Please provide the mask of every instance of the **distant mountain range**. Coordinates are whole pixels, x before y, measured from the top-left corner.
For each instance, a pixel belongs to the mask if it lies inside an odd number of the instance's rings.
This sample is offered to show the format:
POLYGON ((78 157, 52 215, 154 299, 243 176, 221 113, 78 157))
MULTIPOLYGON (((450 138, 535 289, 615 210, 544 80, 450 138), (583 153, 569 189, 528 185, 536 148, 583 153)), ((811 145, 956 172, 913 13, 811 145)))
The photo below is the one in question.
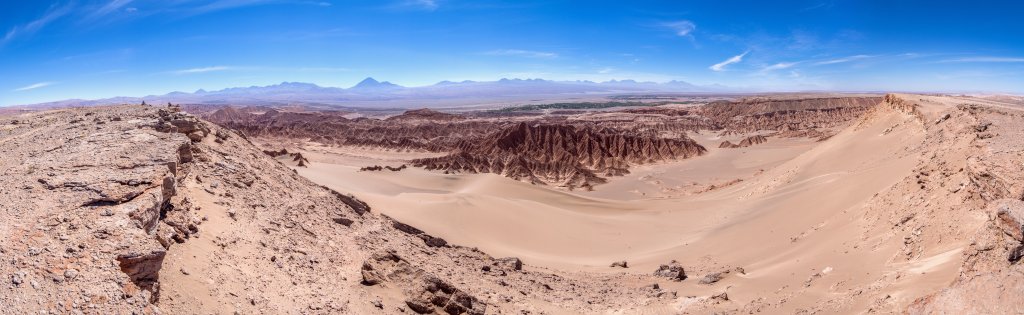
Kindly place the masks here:
POLYGON ((618 94, 655 93, 707 93, 732 91, 727 87, 718 85, 700 86, 681 81, 673 81, 662 83, 628 80, 599 82, 585 81, 555 81, 539 79, 503 79, 496 81, 444 81, 429 86, 405 87, 385 81, 381 82, 370 77, 349 88, 324 87, 309 83, 287 82, 275 85, 228 88, 216 91, 198 90, 192 93, 180 92, 140 97, 118 97, 94 100, 74 99, 33 105, 50 107, 65 106, 82 106, 147 102, 151 104, 200 104, 223 105, 231 104, 248 105, 297 105, 363 107, 436 107, 553 100, 590 99, 618 94))

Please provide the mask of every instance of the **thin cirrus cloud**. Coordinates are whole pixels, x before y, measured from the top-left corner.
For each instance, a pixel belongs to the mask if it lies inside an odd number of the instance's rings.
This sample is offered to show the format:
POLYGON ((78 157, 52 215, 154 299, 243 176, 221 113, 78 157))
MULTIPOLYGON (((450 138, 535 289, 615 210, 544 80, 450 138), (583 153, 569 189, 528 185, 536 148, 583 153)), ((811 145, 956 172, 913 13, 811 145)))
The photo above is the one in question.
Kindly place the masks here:
POLYGON ((735 64, 741 62, 745 56, 750 52, 748 51, 738 55, 734 56, 726 60, 708 67, 710 69, 717 72, 725 71, 727 65, 735 64))
POLYGON ((984 56, 980 56, 978 57, 966 57, 962 58, 948 59, 939 61, 945 63, 972 63, 970 62, 979 63, 1019 63, 1024 62, 1024 58, 1016 57, 1006 57, 984 56))
POLYGON ((687 20, 682 20, 680 21, 670 22, 661 24, 665 27, 673 31, 677 35, 683 37, 692 37, 691 33, 696 29, 696 24, 691 21, 687 20))
POLYGON ((413 8, 431 11, 438 9, 439 5, 436 0, 405 0, 393 5, 393 7, 404 8, 413 8))
POLYGON ((771 71, 780 70, 790 68, 800 63, 798 62, 781 62, 762 68, 762 71, 766 72, 771 71))
POLYGON ((169 72, 171 73, 179 75, 204 73, 222 71, 231 70, 231 67, 223 66, 214 66, 210 67, 206 67, 185 69, 173 71, 169 72))
MULTIPOLYGON (((86 17, 86 20, 96 20, 103 17, 119 11, 126 6, 132 3, 135 0, 113 0, 99 8, 94 11, 86 17)), ((124 11, 131 13, 138 10, 135 8, 129 8, 124 11), (135 10, 128 10, 133 9, 135 10)))
POLYGON ((827 65, 845 63, 865 59, 873 57, 869 55, 854 55, 852 56, 820 61, 816 62, 815 61, 814 65, 827 65))
POLYGON ((3 45, 19 37, 31 36, 48 25, 62 17, 72 12, 73 4, 51 7, 43 16, 26 24, 13 27, 0 40, 0 45, 3 45))
POLYGON ((50 86, 57 83, 53 82, 39 82, 41 83, 36 83, 31 85, 19 88, 12 90, 15 92, 27 91, 45 87, 50 86))
POLYGON ((516 49, 504 49, 491 51, 485 53, 486 55, 503 56, 516 56, 534 58, 543 58, 547 59, 559 57, 557 53, 550 52, 536 51, 516 49))

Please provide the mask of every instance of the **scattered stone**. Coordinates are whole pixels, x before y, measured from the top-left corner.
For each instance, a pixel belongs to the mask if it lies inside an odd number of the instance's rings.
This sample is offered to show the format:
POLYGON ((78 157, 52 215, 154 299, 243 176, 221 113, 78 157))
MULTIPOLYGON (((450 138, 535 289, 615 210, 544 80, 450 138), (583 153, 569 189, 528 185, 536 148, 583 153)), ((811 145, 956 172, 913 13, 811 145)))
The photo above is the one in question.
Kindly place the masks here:
POLYGON ((974 128, 976 132, 984 132, 993 124, 990 122, 985 122, 975 126, 974 128))
POLYGON ((23 275, 20 274, 20 272, 11 275, 11 282, 16 286, 18 286, 24 282, 23 275))
POLYGON ((723 279, 730 271, 727 270, 725 271, 708 274, 699 281, 700 284, 703 284, 708 285, 713 284, 723 279))
POLYGON ((347 227, 350 227, 354 222, 353 220, 342 217, 336 217, 332 219, 335 223, 337 223, 347 227))
POLYGON ((71 280, 75 279, 78 275, 78 271, 74 269, 67 269, 66 271, 65 269, 64 275, 65 279, 70 280, 71 280))
POLYGON ((611 267, 615 267, 628 268, 628 264, 627 261, 623 260, 624 261, 618 261, 614 262, 609 266, 611 267))

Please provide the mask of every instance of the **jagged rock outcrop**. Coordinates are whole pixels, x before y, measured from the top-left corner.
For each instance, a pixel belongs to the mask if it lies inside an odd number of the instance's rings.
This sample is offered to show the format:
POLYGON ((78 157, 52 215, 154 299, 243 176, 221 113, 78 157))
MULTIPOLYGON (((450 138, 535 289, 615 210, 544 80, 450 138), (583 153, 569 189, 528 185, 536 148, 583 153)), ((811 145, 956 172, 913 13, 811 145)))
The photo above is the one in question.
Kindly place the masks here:
POLYGON ((303 156, 300 152, 290 152, 286 149, 282 149, 278 151, 264 150, 263 152, 268 155, 272 157, 276 158, 284 162, 294 163, 293 164, 299 167, 307 167, 310 163, 308 159, 303 156))
POLYGON ((443 157, 412 160, 413 165, 431 170, 440 170, 448 172, 493 173, 538 184, 552 184, 569 188, 587 187, 604 182, 603 176, 616 176, 626 174, 630 164, 640 164, 693 157, 705 153, 706 149, 689 138, 669 139, 629 134, 621 131, 564 125, 535 125, 520 123, 476 141, 467 143, 454 153, 443 157))
POLYGON ((379 171, 386 170, 390 171, 395 172, 403 170, 407 168, 407 164, 403 164, 399 167, 395 167, 388 165, 383 166, 377 165, 364 167, 360 168, 360 171, 379 171))
MULTIPOLYGON (((110 298, 125 296, 140 309, 159 299, 161 266, 168 249, 175 244, 183 242, 197 232, 200 223, 188 199, 180 196, 180 181, 190 170, 195 160, 196 143, 203 141, 211 131, 206 124, 189 115, 166 109, 132 107, 112 109, 69 110, 21 116, 20 120, 31 123, 0 131, 0 146, 6 154, 0 161, 3 171, 0 182, 4 190, 0 211, 5 220, 0 229, 6 236, 0 242, 0 252, 7 254, 12 263, 0 265, 0 274, 16 273, 20 278, 33 283, 33 289, 48 292, 47 300, 76 300, 83 296, 110 298)), ((22 310, 32 299, 10 300, 11 293, 0 292, 0 303, 22 310)), ((124 308, 104 306, 98 309, 114 310, 124 308)))
POLYGON ((729 141, 723 141, 719 146, 719 148, 738 148, 747 147, 758 144, 764 143, 768 141, 767 137, 760 135, 756 135, 745 138, 738 143, 734 144, 729 141))
POLYGON ((1019 294, 1024 291, 1024 265, 1019 263, 1024 246, 1020 236, 1023 232, 1019 215, 1024 211, 1024 201, 1013 199, 1000 199, 990 204, 988 210, 990 217, 984 229, 979 231, 975 241, 965 253, 966 257, 960 276, 950 287, 917 300, 907 309, 909 314, 957 313, 962 314, 1003 314, 1016 312, 1024 308, 1024 300, 1019 298, 1019 294))

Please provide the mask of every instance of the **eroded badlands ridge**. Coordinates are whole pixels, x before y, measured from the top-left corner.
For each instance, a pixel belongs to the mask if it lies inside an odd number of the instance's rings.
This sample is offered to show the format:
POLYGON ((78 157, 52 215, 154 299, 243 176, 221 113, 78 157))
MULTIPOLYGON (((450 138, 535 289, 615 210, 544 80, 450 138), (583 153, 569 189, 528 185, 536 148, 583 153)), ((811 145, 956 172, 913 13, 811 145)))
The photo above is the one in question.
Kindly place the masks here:
POLYGON ((427 109, 413 110, 386 119, 344 118, 343 113, 321 112, 285 112, 264 108, 223 108, 213 112, 199 110, 207 119, 254 137, 277 138, 314 142, 329 146, 444 153, 449 156, 414 161, 416 166, 449 172, 494 173, 536 184, 549 184, 556 187, 589 189, 606 181, 608 177, 626 174, 631 166, 655 162, 685 159, 703 154, 707 150, 687 135, 703 131, 712 131, 724 136, 750 135, 734 144, 722 142, 721 147, 743 147, 766 142, 768 137, 800 137, 825 139, 847 125, 867 109, 881 101, 881 97, 850 96, 846 97, 776 98, 752 98, 733 101, 717 101, 700 107, 671 105, 615 109, 600 111, 564 110, 551 112, 532 110, 517 111, 513 108, 494 111, 480 111, 461 114, 443 113, 427 109))
POLYGON ((494 173, 536 184, 554 184, 565 187, 592 188, 592 184, 604 182, 604 177, 627 174, 629 165, 688 158, 702 154, 707 150, 689 138, 668 139, 620 132, 588 126, 579 128, 571 125, 531 125, 523 122, 461 148, 448 156, 413 160, 413 165, 432 170, 442 170, 446 172, 494 173))

